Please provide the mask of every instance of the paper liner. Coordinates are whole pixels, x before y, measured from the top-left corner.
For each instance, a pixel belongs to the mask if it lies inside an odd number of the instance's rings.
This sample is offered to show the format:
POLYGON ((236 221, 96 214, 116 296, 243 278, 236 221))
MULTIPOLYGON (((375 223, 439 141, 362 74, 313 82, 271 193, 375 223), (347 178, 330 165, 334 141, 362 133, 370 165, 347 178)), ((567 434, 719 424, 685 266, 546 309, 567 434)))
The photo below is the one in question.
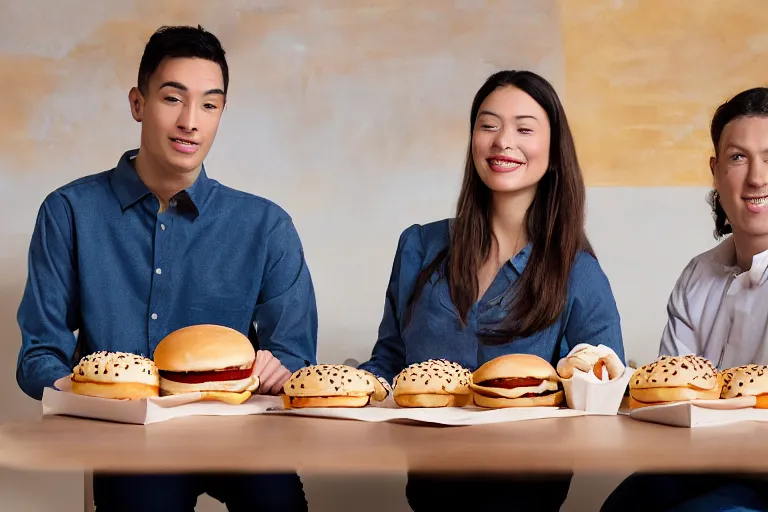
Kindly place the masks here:
POLYGON ((280 397, 260 395, 255 395, 242 404, 234 405, 213 401, 201 401, 202 393, 195 393, 131 400, 119 400, 78 395, 71 392, 71 382, 68 376, 55 382, 55 388, 45 388, 42 400, 43 415, 65 415, 123 423, 145 425, 180 417, 200 415, 240 415, 259 414, 281 403, 280 397))
POLYGON ((686 428, 695 428, 709 426, 719 426, 748 421, 768 421, 768 409, 761 409, 753 408, 756 402, 755 397, 741 397, 732 399, 694 400, 654 406, 646 406, 628 411, 631 419, 686 428))

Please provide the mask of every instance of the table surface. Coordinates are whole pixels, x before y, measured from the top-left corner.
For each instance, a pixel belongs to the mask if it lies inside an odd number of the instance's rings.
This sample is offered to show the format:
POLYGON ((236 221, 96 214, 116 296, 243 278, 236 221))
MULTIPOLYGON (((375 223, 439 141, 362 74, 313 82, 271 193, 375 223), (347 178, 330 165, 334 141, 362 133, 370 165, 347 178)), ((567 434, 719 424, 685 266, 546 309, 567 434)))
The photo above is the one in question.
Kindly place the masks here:
POLYGON ((477 426, 449 427, 268 415, 218 417, 202 416, 176 419, 145 426, 121 424, 51 415, 37 420, 12 422, 0 425, 0 466, 21 470, 61 471, 65 470, 145 472, 246 470, 251 472, 294 471, 321 473, 378 473, 411 470, 451 471, 607 471, 668 470, 695 471, 709 469, 751 471, 768 471, 768 435, 768 423, 747 422, 721 427, 685 429, 637 421, 624 416, 593 416, 535 420, 477 426))

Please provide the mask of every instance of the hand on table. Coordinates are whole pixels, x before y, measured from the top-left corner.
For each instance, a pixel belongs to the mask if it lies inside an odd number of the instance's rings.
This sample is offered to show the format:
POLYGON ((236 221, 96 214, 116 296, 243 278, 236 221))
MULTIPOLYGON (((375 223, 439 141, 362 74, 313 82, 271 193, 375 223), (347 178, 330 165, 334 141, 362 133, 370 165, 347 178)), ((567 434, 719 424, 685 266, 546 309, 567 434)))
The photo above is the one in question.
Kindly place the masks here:
POLYGON ((253 374, 259 378, 260 383, 257 394, 271 394, 276 395, 280 393, 284 384, 291 377, 291 372, 281 364, 280 360, 273 356, 270 351, 262 350, 258 350, 256 356, 253 374))

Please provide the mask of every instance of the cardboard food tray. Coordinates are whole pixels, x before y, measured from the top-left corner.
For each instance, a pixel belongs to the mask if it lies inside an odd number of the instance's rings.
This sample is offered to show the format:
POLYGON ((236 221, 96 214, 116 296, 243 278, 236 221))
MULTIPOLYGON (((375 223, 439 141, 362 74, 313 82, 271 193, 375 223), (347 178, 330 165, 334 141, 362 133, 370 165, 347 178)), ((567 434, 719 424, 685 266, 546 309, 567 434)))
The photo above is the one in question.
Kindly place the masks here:
POLYGON ((213 401, 201 401, 202 394, 198 393, 134 400, 118 400, 85 396, 72 393, 69 376, 56 381, 55 388, 45 388, 42 400, 43 415, 63 415, 141 425, 146 425, 181 417, 206 415, 207 416, 247 415, 264 413, 268 408, 281 404, 280 397, 255 395, 243 404, 234 405, 213 401))
POLYGON ((630 411, 629 415, 632 419, 666 425, 687 428, 694 428, 712 426, 720 426, 747 421, 768 421, 768 409, 755 409, 755 397, 743 397, 731 399, 697 400, 639 408, 630 411))

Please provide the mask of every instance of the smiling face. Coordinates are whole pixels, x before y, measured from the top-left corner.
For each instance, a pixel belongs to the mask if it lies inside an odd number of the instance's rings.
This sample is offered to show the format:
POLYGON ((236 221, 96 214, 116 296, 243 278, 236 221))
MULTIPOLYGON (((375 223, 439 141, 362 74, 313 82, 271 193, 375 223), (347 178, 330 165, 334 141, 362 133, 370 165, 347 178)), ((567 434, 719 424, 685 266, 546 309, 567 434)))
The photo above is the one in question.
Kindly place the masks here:
POLYGON ((171 58, 163 60, 151 77, 143 94, 136 87, 129 93, 133 117, 142 123, 141 138, 141 151, 153 168, 162 171, 185 174, 199 170, 215 138, 225 103, 224 82, 221 68, 218 64, 209 60, 197 58, 171 58))
POLYGON ((472 139, 472 157, 479 176, 485 185, 493 192, 535 192, 536 186, 549 166, 550 138, 550 124, 545 110, 528 94, 513 86, 506 86, 497 89, 487 96, 481 105, 473 128, 472 139))
POLYGON ((735 237, 745 239, 768 236, 768 117, 739 117, 728 123, 723 130, 717 150, 717 156, 711 159, 710 164, 721 205, 725 211, 735 237))

